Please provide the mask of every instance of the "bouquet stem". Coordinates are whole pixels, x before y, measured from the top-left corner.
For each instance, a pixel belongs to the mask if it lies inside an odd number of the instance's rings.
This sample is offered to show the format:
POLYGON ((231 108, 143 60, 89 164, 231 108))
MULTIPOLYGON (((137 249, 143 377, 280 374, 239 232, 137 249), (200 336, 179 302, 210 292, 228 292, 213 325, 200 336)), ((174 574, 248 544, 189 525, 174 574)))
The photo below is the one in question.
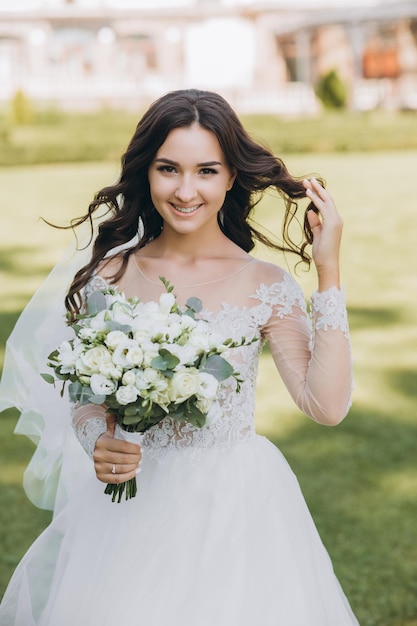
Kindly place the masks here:
MULTIPOLYGON (((126 500, 128 500, 135 497, 137 493, 137 481, 135 477, 125 482, 114 484, 107 484, 104 493, 112 496, 112 502, 116 502, 120 503, 124 495, 126 500)), ((143 438, 143 433, 135 431, 130 432, 117 423, 116 422, 114 437, 117 439, 123 440, 140 445, 143 438)))
POLYGON ((118 484, 107 484, 104 493, 112 496, 112 502, 116 502, 120 503, 123 497, 124 492, 126 501, 127 500, 136 496, 137 490, 137 484, 136 477, 125 482, 118 484))

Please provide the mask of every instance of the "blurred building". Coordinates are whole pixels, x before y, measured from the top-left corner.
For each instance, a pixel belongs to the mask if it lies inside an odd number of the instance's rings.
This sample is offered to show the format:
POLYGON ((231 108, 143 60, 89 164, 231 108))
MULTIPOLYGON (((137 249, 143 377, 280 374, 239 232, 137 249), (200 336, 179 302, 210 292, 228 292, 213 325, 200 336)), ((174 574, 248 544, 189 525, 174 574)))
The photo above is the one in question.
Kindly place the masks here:
POLYGON ((298 9, 289 2, 255 2, 243 5, 227 4, 214 0, 194 0, 183 6, 159 8, 149 3, 139 8, 123 9, 104 0, 41 0, 35 9, 0 8, 0 100, 7 101, 18 89, 41 104, 56 104, 65 108, 90 108, 100 105, 139 108, 168 90, 193 86, 213 89, 225 94, 240 111, 269 111, 289 114, 314 113, 319 106, 313 90, 319 77, 334 68, 349 87, 351 108, 368 109, 377 107, 417 109, 417 1, 397 0, 360 8, 318 9, 298 9))

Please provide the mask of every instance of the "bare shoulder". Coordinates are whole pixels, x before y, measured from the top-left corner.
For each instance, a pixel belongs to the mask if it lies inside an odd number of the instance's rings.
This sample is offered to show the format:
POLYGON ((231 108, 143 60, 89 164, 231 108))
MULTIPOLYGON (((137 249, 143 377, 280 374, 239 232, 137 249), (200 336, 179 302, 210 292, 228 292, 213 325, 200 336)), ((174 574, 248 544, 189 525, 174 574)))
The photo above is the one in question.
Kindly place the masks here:
POLYGON ((251 264, 253 279, 256 283, 269 285, 282 282, 285 279, 294 280, 286 270, 280 266, 273 263, 267 262, 255 258, 251 264))

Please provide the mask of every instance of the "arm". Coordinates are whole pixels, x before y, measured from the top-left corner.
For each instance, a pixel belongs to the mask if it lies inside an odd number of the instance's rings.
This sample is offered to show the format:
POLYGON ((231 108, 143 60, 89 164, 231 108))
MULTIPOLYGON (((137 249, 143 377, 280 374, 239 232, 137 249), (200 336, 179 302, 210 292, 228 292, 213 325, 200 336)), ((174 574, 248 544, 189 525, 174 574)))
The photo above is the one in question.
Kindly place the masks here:
POLYGON ((299 408, 313 419, 324 424, 337 424, 344 418, 350 406, 352 385, 352 362, 344 294, 340 289, 339 255, 343 223, 328 192, 313 178, 304 182, 306 193, 317 209, 317 213, 311 210, 307 214, 313 234, 312 254, 318 277, 318 290, 312 297, 312 330, 305 312, 301 290, 297 293, 297 287, 293 285, 287 289, 295 290, 292 294, 293 307, 284 316, 278 304, 267 325, 265 335, 270 343, 272 355, 286 385, 299 408))
POLYGON ((74 405, 72 412, 72 420, 75 433, 83 448, 93 460, 97 478, 103 482, 113 484, 124 482, 134 478, 142 456, 140 446, 132 443, 114 438, 114 430, 115 422, 106 415, 105 407, 91 404, 82 406, 74 405), (115 473, 111 472, 115 464, 115 473))
POLYGON ((333 288, 322 293, 315 292, 312 299, 312 326, 305 310, 302 293, 295 281, 291 288, 298 291, 298 296, 289 313, 283 314, 280 303, 274 306, 272 315, 264 328, 264 336, 269 341, 272 357, 285 384, 298 407, 308 416, 319 423, 329 425, 338 424, 345 416, 350 406, 352 385, 352 366, 350 345, 343 291, 333 288))

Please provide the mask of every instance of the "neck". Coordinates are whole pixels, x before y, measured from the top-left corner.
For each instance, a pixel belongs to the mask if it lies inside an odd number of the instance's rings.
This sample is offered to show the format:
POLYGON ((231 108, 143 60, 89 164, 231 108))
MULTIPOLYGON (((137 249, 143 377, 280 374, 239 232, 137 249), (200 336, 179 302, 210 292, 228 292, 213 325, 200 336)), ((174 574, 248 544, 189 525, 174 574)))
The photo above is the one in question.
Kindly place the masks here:
POLYGON ((223 254, 228 247, 234 245, 221 231, 218 227, 216 232, 202 236, 195 233, 189 234, 180 234, 168 229, 164 229, 158 237, 152 244, 155 255, 169 259, 186 262, 192 259, 201 258, 211 258, 223 254))

